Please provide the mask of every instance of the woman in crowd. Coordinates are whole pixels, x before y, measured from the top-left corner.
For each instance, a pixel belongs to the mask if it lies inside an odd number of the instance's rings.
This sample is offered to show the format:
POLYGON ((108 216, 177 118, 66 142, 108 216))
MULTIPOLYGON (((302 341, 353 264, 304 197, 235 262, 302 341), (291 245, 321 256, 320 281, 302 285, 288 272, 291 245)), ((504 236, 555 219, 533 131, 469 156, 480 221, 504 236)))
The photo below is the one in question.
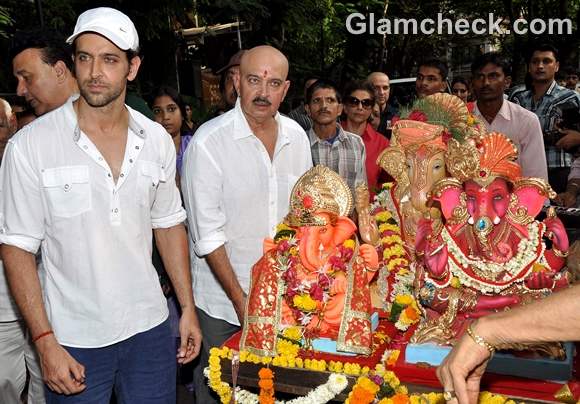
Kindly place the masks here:
POLYGON ((180 176, 183 156, 188 145, 192 137, 192 133, 188 129, 185 120, 186 115, 185 104, 176 90, 167 86, 161 86, 153 94, 153 99, 152 108, 155 120, 163 126, 172 137, 176 148, 177 175, 180 176))
POLYGON ((365 82, 351 82, 345 88, 343 94, 344 115, 345 117, 342 121, 342 126, 344 130, 355 134, 361 136, 365 145, 366 155, 366 171, 369 190, 371 193, 371 198, 384 181, 388 180, 384 171, 378 166, 376 162, 379 155, 385 148, 389 146, 389 140, 376 131, 369 122, 376 100, 373 86, 369 83, 365 82), (380 175, 384 177, 379 178, 380 175))
POLYGON ((192 133, 194 133, 195 129, 195 124, 192 119, 192 117, 193 111, 191 105, 187 104, 185 104, 185 116, 184 123, 187 129, 188 130, 192 133))
POLYGON ((452 94, 458 97, 466 104, 469 100, 470 94, 470 89, 468 81, 464 77, 458 76, 453 79, 451 87, 452 94))

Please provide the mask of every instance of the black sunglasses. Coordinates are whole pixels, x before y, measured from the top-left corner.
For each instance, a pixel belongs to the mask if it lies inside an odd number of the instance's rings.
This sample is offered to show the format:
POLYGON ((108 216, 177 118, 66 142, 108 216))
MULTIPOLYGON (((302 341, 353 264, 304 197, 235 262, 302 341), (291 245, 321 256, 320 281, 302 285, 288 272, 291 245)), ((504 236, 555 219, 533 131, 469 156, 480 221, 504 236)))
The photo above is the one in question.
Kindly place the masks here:
POLYGON ((361 100, 353 96, 349 96, 345 98, 345 103, 352 107, 356 107, 360 104, 364 109, 370 109, 372 108, 374 104, 373 100, 369 98, 361 100))

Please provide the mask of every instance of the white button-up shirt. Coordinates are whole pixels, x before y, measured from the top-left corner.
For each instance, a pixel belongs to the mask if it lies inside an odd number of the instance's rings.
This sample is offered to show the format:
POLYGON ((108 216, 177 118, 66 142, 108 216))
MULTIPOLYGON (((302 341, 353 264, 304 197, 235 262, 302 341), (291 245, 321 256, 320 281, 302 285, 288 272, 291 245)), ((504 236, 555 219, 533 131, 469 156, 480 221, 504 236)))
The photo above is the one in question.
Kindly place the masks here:
POLYGON ((204 124, 198 129, 186 151, 183 165, 182 190, 189 221, 190 251, 194 293, 196 305, 210 316, 238 325, 238 319, 231 302, 203 257, 224 244, 230 262, 243 289, 247 292, 249 287, 251 268, 262 256, 264 238, 273 236, 277 225, 288 212, 290 193, 297 179, 312 166, 312 161, 308 137, 300 126, 294 121, 277 113, 275 117, 278 124, 278 136, 272 161, 262 142, 253 134, 242 111, 238 100, 234 109, 204 124))
POLYGON ((504 100, 502 105, 496 116, 491 124, 484 118, 475 103, 473 114, 481 120, 489 132, 499 132, 506 135, 515 145, 519 151, 518 162, 522 169, 522 175, 526 177, 534 177, 541 178, 548 181, 547 163, 542 131, 537 115, 510 101, 504 100))
POLYGON ((167 305, 151 260, 152 228, 168 228, 180 223, 186 218, 175 182, 175 148, 170 137, 162 127, 128 107, 130 116, 125 155, 117 182, 104 158, 94 144, 79 128, 73 107, 70 101, 61 107, 39 118, 24 128, 9 141, 0 171, 1 208, 0 242, 34 253, 41 247, 44 270, 44 299, 47 312, 58 341, 63 345, 75 347, 100 347, 110 345, 152 328, 164 321, 168 315, 167 305))

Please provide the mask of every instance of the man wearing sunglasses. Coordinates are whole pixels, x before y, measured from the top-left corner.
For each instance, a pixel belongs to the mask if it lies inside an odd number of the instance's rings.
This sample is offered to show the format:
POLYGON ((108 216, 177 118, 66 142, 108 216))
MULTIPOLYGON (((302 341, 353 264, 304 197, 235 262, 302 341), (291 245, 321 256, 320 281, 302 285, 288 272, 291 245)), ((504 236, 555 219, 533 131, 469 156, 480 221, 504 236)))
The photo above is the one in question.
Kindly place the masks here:
POLYGON ((343 109, 341 97, 334 84, 328 80, 319 79, 307 89, 305 109, 314 124, 308 131, 314 165, 324 165, 336 172, 347 182, 353 194, 357 185, 367 182, 365 168, 365 147, 361 138, 354 134, 344 131, 337 121, 343 109))

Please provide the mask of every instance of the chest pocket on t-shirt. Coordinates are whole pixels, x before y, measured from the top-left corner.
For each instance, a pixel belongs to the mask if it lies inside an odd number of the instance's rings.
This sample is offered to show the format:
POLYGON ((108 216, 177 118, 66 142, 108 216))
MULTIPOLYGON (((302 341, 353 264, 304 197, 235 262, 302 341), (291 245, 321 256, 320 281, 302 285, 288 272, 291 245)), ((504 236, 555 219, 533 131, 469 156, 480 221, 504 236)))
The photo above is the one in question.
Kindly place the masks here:
POLYGON ((46 194, 50 211, 53 216, 69 218, 79 215, 91 209, 91 190, 89 180, 89 171, 88 166, 64 166, 54 168, 44 169, 42 172, 42 180, 43 188, 46 194))
POLYGON ((165 182, 166 180, 165 171, 159 163, 148 161, 138 161, 138 172, 139 174, 137 183, 136 196, 138 202, 143 205, 152 206, 155 199, 155 195, 160 182, 165 182))

